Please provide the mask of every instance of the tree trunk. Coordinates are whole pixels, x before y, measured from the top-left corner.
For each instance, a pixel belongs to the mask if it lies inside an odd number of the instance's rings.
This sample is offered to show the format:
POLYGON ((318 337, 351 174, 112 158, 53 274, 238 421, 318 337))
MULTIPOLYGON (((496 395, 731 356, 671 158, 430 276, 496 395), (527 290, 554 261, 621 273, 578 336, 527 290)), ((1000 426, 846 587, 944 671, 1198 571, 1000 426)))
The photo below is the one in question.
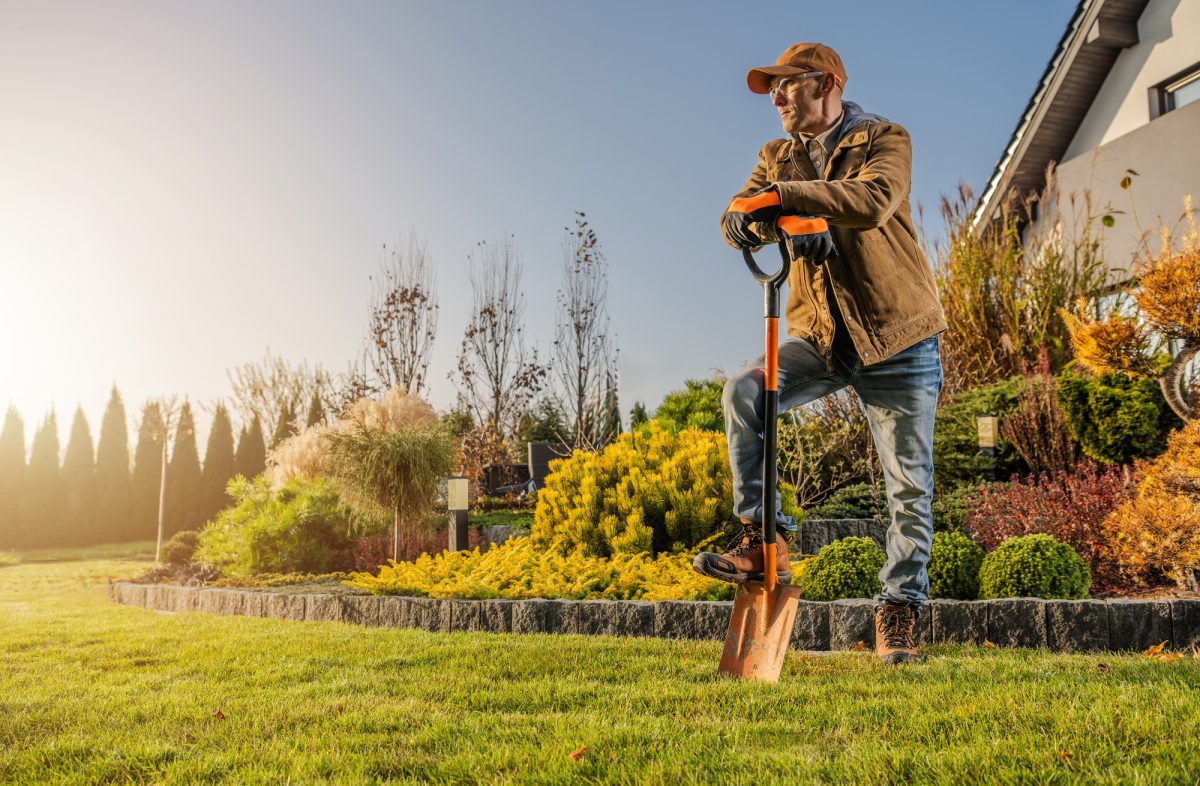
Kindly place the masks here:
POLYGON ((1167 402, 1173 411, 1185 422, 1192 419, 1195 414, 1192 406, 1184 399, 1179 387, 1183 373, 1187 365, 1200 349, 1200 343, 1192 343, 1188 341, 1180 352, 1173 360, 1159 380, 1162 391, 1167 402))

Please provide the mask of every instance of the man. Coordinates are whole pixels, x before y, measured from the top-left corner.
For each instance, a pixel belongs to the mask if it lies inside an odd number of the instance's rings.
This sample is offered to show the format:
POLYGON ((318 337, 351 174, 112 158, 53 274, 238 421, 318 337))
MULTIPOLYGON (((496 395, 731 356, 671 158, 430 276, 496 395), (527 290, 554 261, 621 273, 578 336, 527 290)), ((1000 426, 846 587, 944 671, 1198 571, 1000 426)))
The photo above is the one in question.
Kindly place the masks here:
MULTIPOLYGON (((751 92, 769 95, 788 137, 767 142, 759 151, 757 164, 738 197, 774 191, 779 201, 748 213, 727 211, 722 218, 723 235, 733 247, 756 249, 781 238, 773 223, 781 213, 825 217, 829 231, 789 239, 793 258, 786 309, 787 335, 779 347, 778 374, 779 408, 781 412, 851 386, 861 400, 884 470, 891 521, 887 534, 887 556, 876 601, 876 651, 888 664, 919 660, 914 639, 915 623, 928 597, 927 566, 932 539, 932 448, 934 412, 943 380, 937 334, 947 328, 930 269, 918 245, 910 211, 911 144, 906 129, 841 99, 848 76, 838 54, 818 42, 790 46, 772 66, 751 69, 746 79, 751 92)), ((704 575, 735 582, 762 578, 761 484, 764 356, 729 379, 723 401, 734 487, 734 510, 744 529, 724 554, 699 553, 693 567, 704 575)), ((786 537, 796 530, 795 522, 778 511, 778 580, 791 580, 786 537)))

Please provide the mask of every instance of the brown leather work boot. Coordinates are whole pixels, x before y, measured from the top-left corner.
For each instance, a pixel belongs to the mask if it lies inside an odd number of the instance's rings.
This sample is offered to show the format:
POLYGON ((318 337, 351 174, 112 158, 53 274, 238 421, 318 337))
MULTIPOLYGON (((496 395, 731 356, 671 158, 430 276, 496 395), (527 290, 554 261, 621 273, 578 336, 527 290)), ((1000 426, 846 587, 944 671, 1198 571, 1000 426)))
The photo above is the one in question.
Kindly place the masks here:
POLYGON ((886 664, 897 664, 907 662, 919 662, 921 658, 917 651, 914 635, 918 612, 908 605, 886 602, 876 611, 875 620, 876 653, 886 664))
MULTIPOLYGON (((702 575, 736 584, 763 579, 763 543, 761 523, 742 521, 742 531, 730 542, 724 554, 704 552, 697 554, 693 561, 693 569, 702 575)), ((782 531, 776 530, 776 578, 779 583, 790 583, 791 575, 787 541, 783 536, 782 531)))

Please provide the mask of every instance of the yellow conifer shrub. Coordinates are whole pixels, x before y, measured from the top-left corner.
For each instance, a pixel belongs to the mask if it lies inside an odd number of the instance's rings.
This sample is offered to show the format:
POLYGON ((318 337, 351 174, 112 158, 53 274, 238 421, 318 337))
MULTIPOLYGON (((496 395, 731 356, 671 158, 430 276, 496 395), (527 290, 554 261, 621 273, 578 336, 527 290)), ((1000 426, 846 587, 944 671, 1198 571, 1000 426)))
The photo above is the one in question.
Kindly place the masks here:
POLYGON ((597 453, 577 451, 570 457, 551 462, 552 471, 538 497, 531 537, 538 546, 565 554, 581 548, 588 556, 632 555, 692 549, 706 539, 732 528, 732 482, 724 434, 687 428, 676 434, 651 421, 647 430, 622 434, 618 440, 597 453))
POLYGON ((1200 589, 1196 584, 1200 574, 1200 421, 1193 420, 1169 437, 1167 452, 1152 460, 1139 462, 1137 468, 1138 482, 1136 496, 1113 511, 1104 523, 1112 534, 1111 547, 1121 564, 1135 574, 1143 575, 1149 571, 1158 571, 1193 591, 1200 589))
POLYGON ((580 549, 567 554, 554 550, 543 550, 529 537, 515 538, 481 553, 479 549, 423 556, 410 562, 390 562, 380 568, 378 575, 353 572, 345 584, 381 595, 402 595, 441 598, 527 598, 680 600, 720 600, 733 598, 733 585, 700 576, 692 570, 690 554, 621 554, 608 558, 588 557, 580 549))

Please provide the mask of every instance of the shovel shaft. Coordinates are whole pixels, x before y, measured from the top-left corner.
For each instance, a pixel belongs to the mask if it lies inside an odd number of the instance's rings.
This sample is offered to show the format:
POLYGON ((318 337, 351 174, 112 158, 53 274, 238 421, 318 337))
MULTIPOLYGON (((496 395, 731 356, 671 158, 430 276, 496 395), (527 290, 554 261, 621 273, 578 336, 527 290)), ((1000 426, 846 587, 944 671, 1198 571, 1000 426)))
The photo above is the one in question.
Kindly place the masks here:
POLYGON ((766 334, 767 341, 764 394, 763 456, 762 473, 762 518, 764 561, 764 586, 767 591, 773 589, 776 578, 776 519, 775 515, 777 488, 777 466, 776 462, 777 446, 777 421, 778 399, 777 379, 778 349, 778 317, 768 316, 766 320, 766 334))

